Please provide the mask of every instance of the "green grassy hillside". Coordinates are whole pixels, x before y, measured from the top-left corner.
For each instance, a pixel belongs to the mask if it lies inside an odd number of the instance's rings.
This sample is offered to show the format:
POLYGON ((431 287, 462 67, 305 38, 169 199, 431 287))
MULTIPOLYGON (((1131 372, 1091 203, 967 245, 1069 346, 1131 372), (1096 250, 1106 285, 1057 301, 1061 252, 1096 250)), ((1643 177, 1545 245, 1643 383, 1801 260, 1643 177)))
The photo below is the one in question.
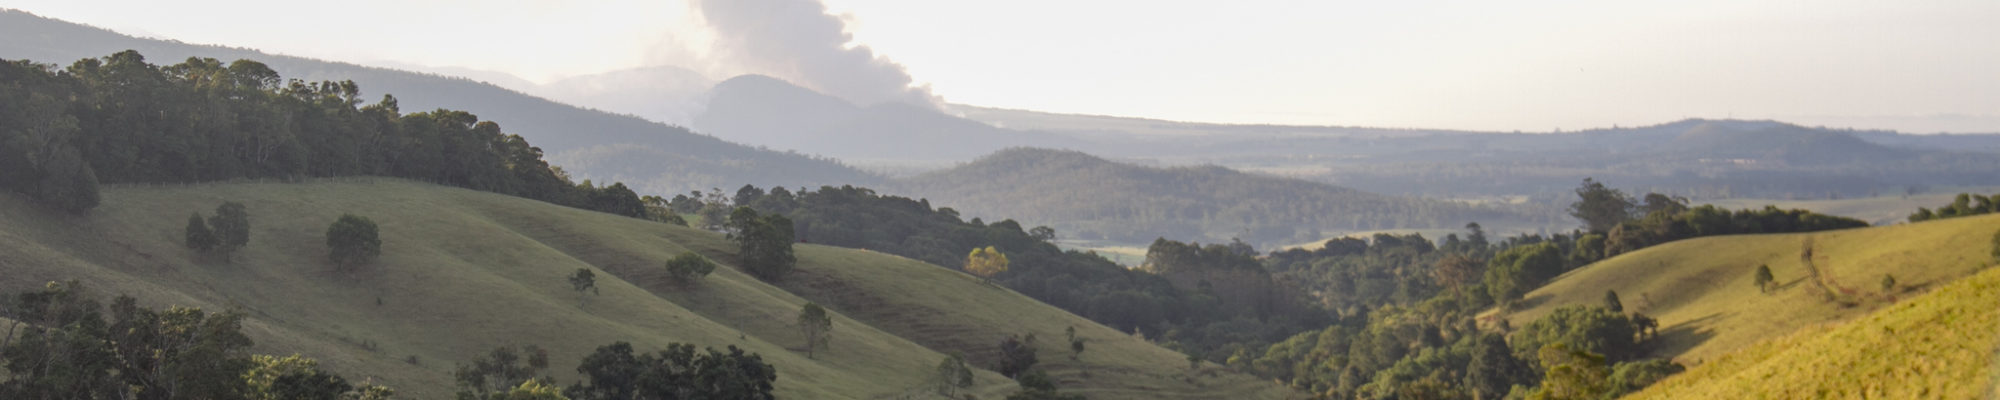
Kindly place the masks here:
POLYGON ((1782 338, 1758 343, 1668 379, 1628 398, 1644 399, 1667 398, 1952 398, 1956 399, 2000 396, 1994 386, 2000 367, 1995 367, 1996 349, 2000 349, 2000 270, 1990 270, 1845 324, 1809 328, 1782 338))
MULTIPOLYGON (((775 287, 728 267, 691 286, 671 284, 660 264, 688 248, 730 265, 735 247, 719 234, 556 206, 524 199, 390 179, 356 179, 306 184, 220 184, 185 187, 108 186, 104 204, 85 217, 63 216, 35 207, 15 195, 0 195, 0 290, 15 292, 52 280, 77 279, 104 296, 127 292, 150 306, 240 307, 251 316, 245 326, 260 353, 302 353, 351 378, 372 377, 416 398, 442 398, 452 390, 451 368, 499 345, 535 344, 551 350, 553 375, 564 383, 575 382, 574 365, 596 346, 624 340, 647 352, 677 341, 717 347, 735 345, 760 354, 779 370, 778 393, 786 398, 877 398, 898 396, 919 385, 946 352, 967 353, 978 367, 992 367, 996 344, 1008 333, 1037 333, 1042 339, 1041 358, 1066 389, 1099 399, 1152 398, 1281 397, 1281 387, 1226 372, 1189 381, 1182 356, 959 273, 901 258, 859 250, 799 245, 799 272, 775 287), (208 214, 222 200, 246 203, 252 220, 252 242, 229 262, 200 258, 179 244, 189 212, 208 214), (383 258, 356 273, 336 273, 325 257, 323 230, 342 212, 368 216, 381 225, 383 258), (832 349, 807 360, 793 322, 800 305, 811 299, 836 311, 832 349), (580 307, 564 276, 578 268, 599 269, 601 293, 580 307), (1080 363, 1067 361, 1061 341, 1063 327, 1073 326, 1091 342, 1080 363)), ((995 399, 1014 389, 1012 381, 981 370, 974 393, 995 399)))
POLYGON ((1628 311, 1638 311, 1659 319, 1659 338, 1653 356, 1670 357, 1691 367, 1765 339, 1783 336, 1807 326, 1851 319, 1974 273, 1992 264, 1992 237, 2000 225, 2000 216, 1981 216, 1922 223, 1800 234, 1738 235, 1701 238, 1671 242, 1605 260, 1565 274, 1524 296, 1525 309, 1501 315, 1487 314, 1482 319, 1504 318, 1517 328, 1565 304, 1600 304, 1606 290, 1617 290, 1628 311), (1800 256, 1809 236, 1814 244, 1814 264, 1835 284, 1845 302, 1826 302, 1809 280, 1800 256), (1754 287, 1754 272, 1759 265, 1769 265, 1781 287, 1768 295, 1754 287), (1899 286, 1885 291, 1879 284, 1885 274, 1893 275, 1899 286))

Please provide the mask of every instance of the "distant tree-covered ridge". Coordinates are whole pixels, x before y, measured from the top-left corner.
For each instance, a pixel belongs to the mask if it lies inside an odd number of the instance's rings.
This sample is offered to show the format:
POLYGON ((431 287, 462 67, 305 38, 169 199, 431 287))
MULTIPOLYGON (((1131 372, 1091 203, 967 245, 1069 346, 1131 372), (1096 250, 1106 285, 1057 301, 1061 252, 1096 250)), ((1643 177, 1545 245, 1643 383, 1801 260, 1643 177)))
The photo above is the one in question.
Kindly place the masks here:
POLYGON ((498 124, 464 112, 445 110, 403 114, 392 95, 365 106, 355 83, 286 81, 264 64, 244 59, 225 64, 214 59, 192 58, 180 64, 158 66, 129 50, 105 57, 79 60, 65 68, 25 61, 0 61, 0 188, 21 192, 52 207, 82 213, 97 204, 96 183, 185 183, 247 178, 290 179, 364 175, 402 177, 643 218, 646 209, 634 193, 619 182, 600 188, 587 181, 579 185, 543 160, 542 151, 519 136, 504 133, 498 124))

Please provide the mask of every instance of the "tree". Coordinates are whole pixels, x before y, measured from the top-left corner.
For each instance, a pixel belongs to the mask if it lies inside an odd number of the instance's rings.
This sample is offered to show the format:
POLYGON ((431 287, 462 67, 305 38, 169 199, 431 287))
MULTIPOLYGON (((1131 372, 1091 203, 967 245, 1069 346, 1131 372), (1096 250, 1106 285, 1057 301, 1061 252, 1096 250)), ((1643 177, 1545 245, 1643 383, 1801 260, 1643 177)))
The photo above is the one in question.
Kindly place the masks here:
POLYGON ((1025 374, 1017 379, 1021 390, 1006 397, 1007 400, 1084 400, 1085 396, 1077 395, 1065 395, 1060 393, 1054 382, 1045 371, 1037 370, 1025 374))
POLYGON ((992 246, 981 248, 976 248, 967 256, 965 270, 970 273, 980 277, 989 284, 992 277, 1007 270, 1009 265, 1008 257, 992 246))
POLYGON ((1466 386, 1477 398, 1490 399, 1498 399, 1506 395, 1515 384, 1532 384, 1534 369, 1519 358, 1515 357, 1508 347, 1505 339, 1501 334, 1488 332, 1480 335, 1475 340, 1472 354, 1466 373, 1466 386))
POLYGON ((1615 290, 1607 290, 1604 299, 1604 307, 1609 310, 1615 313, 1622 313, 1624 309, 1615 290))
POLYGON ((727 354, 708 347, 705 352, 697 352, 693 344, 673 343, 655 354, 635 354, 629 342, 618 342, 600 347, 582 360, 577 368, 584 380, 564 390, 564 394, 578 400, 673 399, 772 399, 773 382, 776 378, 775 368, 763 362, 760 355, 746 353, 734 346, 729 346, 727 354))
POLYGON ((1056 231, 1052 228, 1045 226, 1036 226, 1028 231, 1029 236, 1041 241, 1053 241, 1057 239, 1056 231))
POLYGON ((1880 283, 1881 288, 1884 292, 1888 292, 1892 290, 1896 287, 1897 282, 1892 274, 1884 274, 1883 278, 1880 283))
POLYGON ((716 264, 699 254, 692 251, 685 251, 679 255, 667 261, 665 267, 671 278, 678 282, 686 283, 708 275, 716 268, 716 264))
POLYGON ((1595 400, 1603 397, 1612 390, 1609 378, 1610 373, 1604 356, 1586 351, 1571 348, 1562 343, 1554 343, 1541 347, 1538 352, 1545 374, 1541 386, 1529 395, 1529 399, 1544 400, 1595 400))
POLYGON ((1669 360, 1661 359, 1647 359, 1647 360, 1619 363, 1613 368, 1610 378, 1611 396, 1620 396, 1640 390, 1669 376, 1685 371, 1685 367, 1669 360))
POLYGON ((1591 178, 1586 178, 1575 192, 1580 199, 1569 206, 1569 214, 1583 221, 1587 230, 1594 233, 1608 232, 1614 226, 1631 218, 1634 207, 1633 200, 1620 190, 1609 188, 1591 178))
POLYGON ((347 268, 367 263, 380 256, 381 244, 377 225, 368 218, 349 214, 344 214, 328 227, 326 234, 326 243, 329 249, 329 259, 343 268, 347 268))
POLYGON ((808 302, 803 307, 797 318, 797 323, 806 341, 806 349, 809 359, 813 358, 816 348, 824 348, 829 346, 832 327, 832 319, 828 312, 822 307, 812 302, 808 302))
POLYGON ((459 398, 489 399, 495 396, 504 396, 509 390, 527 382, 549 366, 549 358, 547 351, 536 346, 530 345, 517 348, 504 346, 496 348, 486 356, 476 359, 471 364, 459 364, 454 374, 454 378, 460 389, 459 398))
POLYGON ((210 217, 209 225, 213 230, 218 239, 217 249, 223 253, 226 257, 237 249, 247 245, 250 238, 250 223, 246 208, 241 203, 231 202, 224 202, 216 208, 214 215, 210 217))
POLYGON ((1511 343, 1518 357, 1526 359, 1537 356, 1537 351, 1547 344, 1561 343, 1568 349, 1599 354, 1618 360, 1637 353, 1635 326, 1627 316, 1599 307, 1572 305, 1558 308, 1552 312, 1528 324, 1515 333, 1511 343))
POLYGON ((727 225, 731 233, 730 238, 737 242, 742 266, 752 275, 768 281, 779 279, 794 268, 796 260, 792 247, 794 239, 794 228, 791 220, 779 214, 760 215, 751 207, 739 207, 729 215, 727 225))
POLYGON ((198 252, 207 252, 219 245, 219 239, 209 227, 197 211, 191 215, 185 230, 185 246, 198 252))
POLYGON ((1065 331, 1067 340, 1068 340, 1072 354, 1070 357, 1071 360, 1078 360, 1081 354, 1085 349, 1084 338, 1078 336, 1074 326, 1068 326, 1065 331))
POLYGON ((1011 335, 1000 342, 1000 365, 994 370, 1010 378, 1018 378, 1038 362, 1034 346, 1036 338, 1032 333, 1025 337, 1018 335, 1011 335))
POLYGON ((966 363, 962 355, 952 354, 941 361, 930 380, 936 394, 950 398, 955 398, 959 389, 970 387, 974 382, 974 372, 966 363))
POLYGON ((1766 265, 1760 265, 1754 274, 1754 283, 1761 292, 1768 294, 1774 286, 1775 279, 1770 268, 1766 265))
POLYGON ((579 268, 571 275, 567 279, 572 286, 573 290, 579 293, 579 297, 580 307, 587 305, 588 297, 586 293, 594 294, 598 293, 598 289, 595 283, 595 273, 587 268, 579 268))
POLYGON ((344 378, 319 370, 318 361, 295 354, 283 358, 266 355, 254 355, 250 357, 251 368, 240 377, 246 384, 245 395, 249 400, 385 400, 393 396, 395 390, 382 386, 369 384, 351 385, 344 378))

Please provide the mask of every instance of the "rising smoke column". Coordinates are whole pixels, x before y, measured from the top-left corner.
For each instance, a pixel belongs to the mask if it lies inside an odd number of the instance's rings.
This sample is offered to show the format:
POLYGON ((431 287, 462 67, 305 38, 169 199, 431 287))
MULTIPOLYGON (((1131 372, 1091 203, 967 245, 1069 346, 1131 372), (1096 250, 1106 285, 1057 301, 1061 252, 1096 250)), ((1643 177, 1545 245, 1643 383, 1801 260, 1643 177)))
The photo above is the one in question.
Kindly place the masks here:
POLYGON ((866 46, 847 47, 852 38, 845 30, 843 21, 827 12, 826 7, 818 0, 695 0, 690 3, 716 36, 711 55, 713 60, 756 73, 771 75, 861 105, 871 105, 886 102, 901 102, 935 109, 938 99, 924 86, 912 86, 913 80, 902 66, 875 53, 866 46))

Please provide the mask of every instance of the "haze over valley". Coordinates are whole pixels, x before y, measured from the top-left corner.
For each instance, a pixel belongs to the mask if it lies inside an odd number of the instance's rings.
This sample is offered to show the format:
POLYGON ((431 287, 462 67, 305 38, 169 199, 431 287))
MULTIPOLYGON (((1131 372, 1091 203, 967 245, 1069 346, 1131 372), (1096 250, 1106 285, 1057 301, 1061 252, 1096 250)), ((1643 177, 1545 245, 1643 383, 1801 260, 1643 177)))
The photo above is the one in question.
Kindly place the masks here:
POLYGON ((463 8, 432 2, 246 6, 221 0, 86 6, 64 3, 0 4, 0 328, 0 399, 509 399, 812 398, 1201 399, 2000 398, 2000 216, 2000 32, 1995 4, 1949 1, 1892 7, 1853 1, 1800 6, 1699 2, 1682 5, 1487 5, 1247 2, 1233 5, 988 3, 828 0, 506 2, 463 8))

